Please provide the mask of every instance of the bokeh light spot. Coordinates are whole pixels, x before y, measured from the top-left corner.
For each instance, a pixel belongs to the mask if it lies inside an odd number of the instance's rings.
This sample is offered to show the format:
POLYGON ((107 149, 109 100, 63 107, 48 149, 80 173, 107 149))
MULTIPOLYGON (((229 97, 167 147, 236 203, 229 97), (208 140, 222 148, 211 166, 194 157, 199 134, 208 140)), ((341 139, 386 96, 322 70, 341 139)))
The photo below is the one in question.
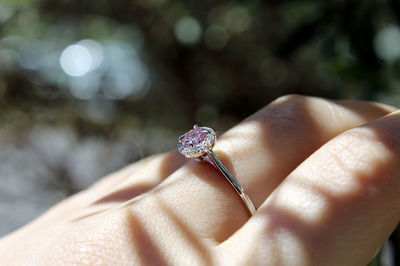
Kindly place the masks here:
POLYGON ((202 28, 199 22, 195 18, 187 16, 188 17, 183 17, 178 20, 175 25, 174 30, 176 37, 178 41, 186 45, 191 45, 196 43, 200 40, 202 32, 202 28))
POLYGON ((120 41, 110 41, 104 44, 105 56, 105 65, 108 70, 103 79, 101 89, 103 94, 107 99, 116 100, 120 100, 128 97, 131 99, 139 99, 145 96, 148 90, 149 74, 146 64, 141 60, 135 48, 127 43, 120 41))
POLYGON ((249 25, 250 27, 251 20, 250 16, 245 8, 241 7, 235 7, 231 9, 225 14, 224 21, 225 25, 234 33, 240 33, 248 29, 249 25))
POLYGON ((388 25, 380 30, 376 35, 374 40, 374 44, 375 50, 378 56, 382 59, 388 61, 393 61, 400 58, 400 27, 393 25, 388 25))
POLYGON ((11 3, 0 3, 0 22, 2 23, 4 22, 12 16, 15 11, 15 8, 13 4, 11 3))
POLYGON ((60 57, 60 64, 63 70, 67 75, 76 77, 83 76, 91 70, 93 62, 93 58, 90 52, 87 48, 82 45, 78 44, 74 44, 67 47, 62 53, 60 57))
POLYGON ((229 35, 228 33, 223 26, 219 25, 211 25, 206 31, 204 35, 204 39, 205 43, 210 49, 217 50, 221 49, 225 47, 229 39, 229 35))
POLYGON ((96 69, 99 68, 102 63, 104 58, 102 46, 97 42, 93 40, 89 39, 84 39, 77 44, 80 45, 81 45, 87 49, 91 55, 92 59, 92 65, 91 63, 90 69, 91 71, 96 69))

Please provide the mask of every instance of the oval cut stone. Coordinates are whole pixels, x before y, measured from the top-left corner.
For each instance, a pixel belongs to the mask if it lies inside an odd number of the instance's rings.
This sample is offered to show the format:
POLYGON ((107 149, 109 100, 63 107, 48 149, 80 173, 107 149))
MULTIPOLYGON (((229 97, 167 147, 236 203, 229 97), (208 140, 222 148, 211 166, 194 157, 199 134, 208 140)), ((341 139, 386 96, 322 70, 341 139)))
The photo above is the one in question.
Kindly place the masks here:
POLYGON ((178 150, 184 155, 189 158, 197 157, 202 155, 213 147, 215 140, 215 132, 211 128, 205 127, 197 127, 187 132, 179 138, 178 145, 178 150))

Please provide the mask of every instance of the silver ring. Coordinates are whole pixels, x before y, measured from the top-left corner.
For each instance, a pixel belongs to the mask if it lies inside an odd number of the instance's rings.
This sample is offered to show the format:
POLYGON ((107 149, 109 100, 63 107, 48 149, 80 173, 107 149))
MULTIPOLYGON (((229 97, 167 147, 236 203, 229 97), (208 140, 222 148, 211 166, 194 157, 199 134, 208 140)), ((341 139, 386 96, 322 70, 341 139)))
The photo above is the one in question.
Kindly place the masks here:
POLYGON ((178 142, 178 148, 179 152, 187 158, 193 158, 199 161, 206 161, 208 162, 221 172, 233 187, 252 216, 255 213, 256 209, 253 203, 248 195, 241 186, 238 182, 222 163, 215 154, 212 149, 216 142, 216 135, 213 129, 206 127, 198 127, 196 124, 192 129, 183 135, 179 137, 178 142))

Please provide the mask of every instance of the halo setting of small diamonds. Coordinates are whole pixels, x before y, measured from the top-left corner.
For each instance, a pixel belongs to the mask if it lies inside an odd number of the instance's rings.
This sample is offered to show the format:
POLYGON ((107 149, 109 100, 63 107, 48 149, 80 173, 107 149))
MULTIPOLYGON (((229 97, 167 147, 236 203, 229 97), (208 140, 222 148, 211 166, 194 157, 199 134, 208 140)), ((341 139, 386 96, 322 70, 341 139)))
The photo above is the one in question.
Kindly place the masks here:
POLYGON ((179 137, 178 142, 178 149, 181 154, 188 158, 195 158, 204 155, 208 151, 212 149, 216 141, 216 135, 213 129, 206 127, 199 127, 195 126, 193 129, 187 132, 183 135, 179 137))

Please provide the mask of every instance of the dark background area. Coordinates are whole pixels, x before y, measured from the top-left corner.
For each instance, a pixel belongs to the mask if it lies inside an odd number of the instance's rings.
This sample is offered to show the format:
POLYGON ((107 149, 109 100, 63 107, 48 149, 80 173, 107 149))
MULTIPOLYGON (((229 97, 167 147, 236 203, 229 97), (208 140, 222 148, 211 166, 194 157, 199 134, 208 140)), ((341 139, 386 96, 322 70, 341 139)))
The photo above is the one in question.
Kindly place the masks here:
MULTIPOLYGON (((332 98, 349 98, 375 100, 400 107, 400 0, 325 1, 299 0, 242 1, 102 0, 14 0, 1 0, 0 8, 0 236, 23 225, 60 200, 88 186, 104 175, 145 156, 175 148, 177 136, 192 126, 194 122, 223 131, 278 97, 290 93, 306 94, 332 98)), ((394 233, 384 250, 370 265, 395 265, 396 255, 398 264, 400 234, 394 233)))

